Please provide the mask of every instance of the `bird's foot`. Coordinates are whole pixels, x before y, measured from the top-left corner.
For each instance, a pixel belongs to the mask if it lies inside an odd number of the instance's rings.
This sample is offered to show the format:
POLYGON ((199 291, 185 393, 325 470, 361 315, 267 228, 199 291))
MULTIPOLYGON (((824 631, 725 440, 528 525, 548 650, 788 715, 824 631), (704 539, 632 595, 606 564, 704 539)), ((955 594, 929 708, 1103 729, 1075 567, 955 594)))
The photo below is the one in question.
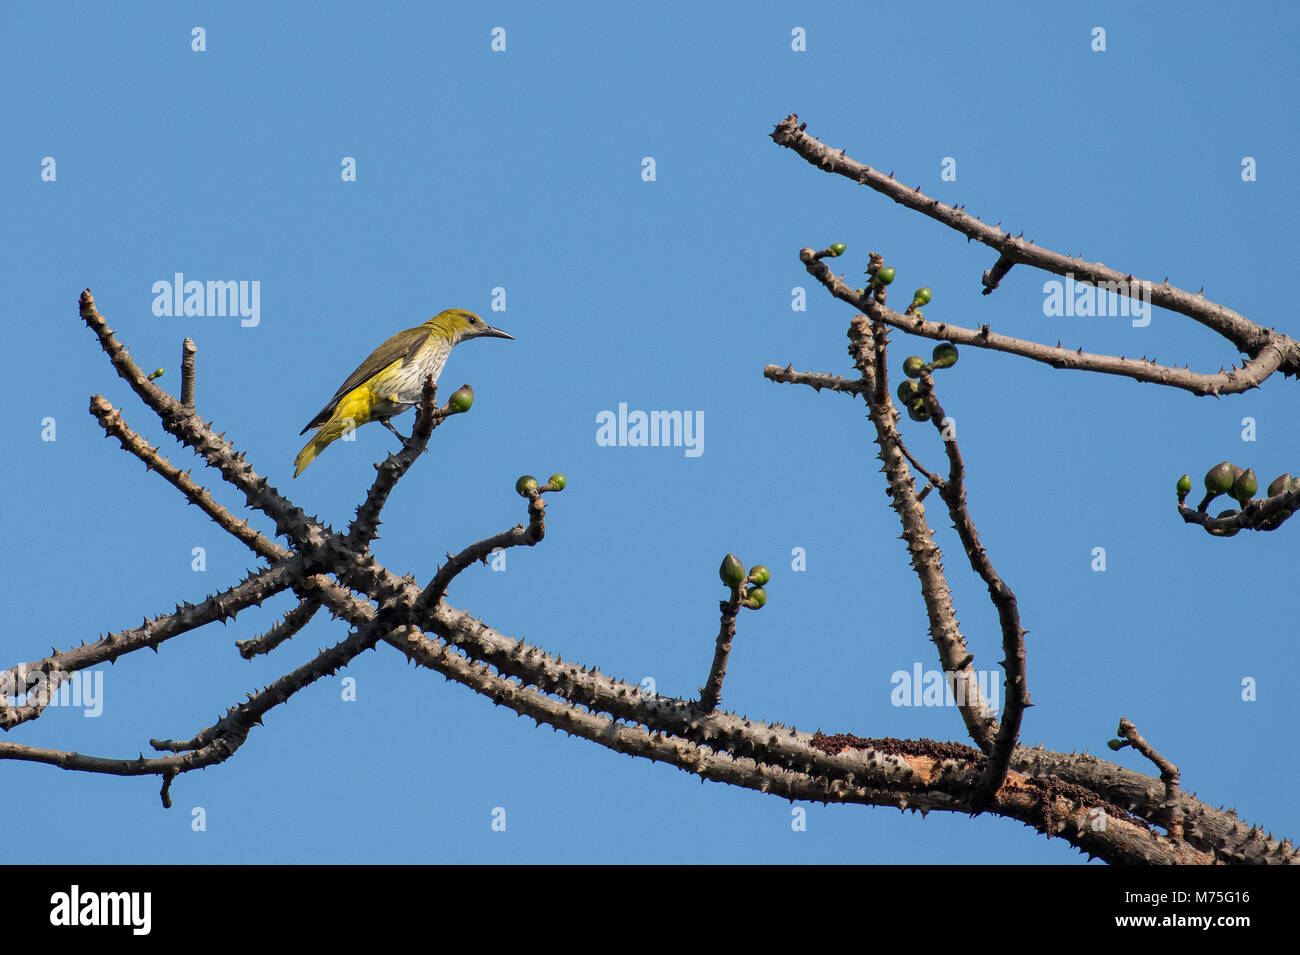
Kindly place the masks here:
POLYGON ((380 423, 397 437, 402 442, 404 447, 411 448, 413 441, 413 436, 409 437, 405 436, 394 427, 387 418, 380 418, 380 423))

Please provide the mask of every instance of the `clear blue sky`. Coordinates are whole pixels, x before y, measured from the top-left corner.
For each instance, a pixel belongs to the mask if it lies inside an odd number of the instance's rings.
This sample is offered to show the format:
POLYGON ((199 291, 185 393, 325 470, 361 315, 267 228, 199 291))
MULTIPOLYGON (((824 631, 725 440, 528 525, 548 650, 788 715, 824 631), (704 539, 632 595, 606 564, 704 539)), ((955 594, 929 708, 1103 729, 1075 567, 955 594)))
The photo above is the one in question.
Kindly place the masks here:
MULTIPOLYGON (((428 579, 440 556, 522 520, 516 476, 566 471, 570 488, 550 501, 547 540, 459 578, 450 597, 501 631, 673 696, 691 696, 705 679, 717 626, 718 562, 727 551, 773 568, 767 608, 742 615, 723 705, 808 730, 966 740, 955 709, 893 707, 891 673, 938 666, 860 401, 764 381, 765 363, 847 373, 848 308, 815 287, 796 258, 800 246, 847 242, 846 274, 880 250, 906 287, 932 286, 928 318, 1215 371, 1238 356, 1190 320, 1158 311, 1145 329, 1117 319, 1044 317, 1041 274, 1018 268, 990 298, 978 293, 993 254, 871 192, 817 171, 767 138, 774 123, 797 111, 814 135, 939 197, 1059 250, 1197 290, 1263 323, 1300 335, 1290 291, 1297 245, 1294 5, 1129 4, 911 5, 883 14, 864 5, 426 5, 7 4, 0 14, 4 141, 0 154, 10 413, 3 417, 5 667, 121 628, 237 582, 253 558, 101 432, 86 407, 97 391, 184 467, 193 465, 118 379, 76 313, 85 286, 138 360, 177 390, 181 339, 197 341, 199 410, 311 514, 344 527, 394 438, 372 425, 291 480, 299 430, 376 343, 448 306, 473 309, 517 337, 458 348, 442 382, 476 386, 473 413, 448 423, 390 501, 376 555, 392 570, 428 579), (619 407, 703 412, 704 449, 598 447, 596 415, 619 407), (187 279, 259 281, 260 321, 154 315, 154 282, 187 279), (356 158, 357 182, 340 180, 343 157, 356 158), (943 157, 957 160, 957 181, 940 181, 943 157), (791 310, 793 287, 808 289, 807 311, 791 310), (1106 52, 1089 49, 1095 26, 1106 28, 1106 52), (206 29, 206 52, 191 51, 193 27, 206 29), (1256 158, 1257 182, 1240 178, 1245 156, 1256 158), (493 27, 506 29, 506 52, 491 50, 493 27), (206 548, 206 572, 191 570, 193 548, 206 548)), ((1173 482, 1227 457, 1270 478, 1300 468, 1295 384, 1277 379, 1250 395, 1217 401, 966 349, 939 385, 968 461, 971 509, 998 570, 1017 593, 1028 636, 1031 694, 1022 741, 1102 754, 1122 715, 1181 767, 1184 787, 1280 834, 1299 834, 1296 694, 1284 670, 1294 648, 1297 527, 1217 541, 1176 518, 1173 482)), ((272 713, 231 762, 175 781, 173 810, 160 809, 157 780, 87 776, 12 761, 0 764, 6 862, 371 862, 486 861, 1080 862, 1077 852, 1009 820, 809 805, 806 832, 792 832, 789 802, 697 780, 533 725, 381 647, 354 663, 358 701, 341 701, 339 678, 322 681, 272 713), (507 832, 490 830, 493 807, 507 809, 507 832)), ((152 737, 187 738, 235 701, 347 634, 343 624, 322 618, 271 656, 245 663, 232 644, 263 631, 292 603, 287 597, 105 668, 103 715, 52 710, 8 739, 108 756, 135 757, 152 737)), ((931 506, 963 629, 982 670, 1000 660, 996 616, 944 516, 931 506)), ((934 429, 905 422, 912 447, 931 468, 944 466, 934 429)), ((892 366, 930 345, 895 333, 892 366)), ((1116 761, 1144 773, 1152 768, 1128 750, 1116 761)))

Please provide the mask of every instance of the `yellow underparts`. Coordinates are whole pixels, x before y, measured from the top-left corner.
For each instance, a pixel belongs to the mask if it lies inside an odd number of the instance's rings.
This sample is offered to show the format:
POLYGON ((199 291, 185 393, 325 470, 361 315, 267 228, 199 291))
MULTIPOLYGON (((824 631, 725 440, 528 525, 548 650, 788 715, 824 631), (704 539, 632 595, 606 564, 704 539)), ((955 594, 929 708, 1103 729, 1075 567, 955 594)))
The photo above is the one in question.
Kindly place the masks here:
POLYGON ((358 387, 341 398, 331 416, 301 450, 295 460, 295 478, 332 442, 365 424, 393 414, 397 396, 382 394, 383 386, 381 381, 394 366, 401 365, 400 360, 370 381, 358 387), (375 382, 381 382, 379 391, 374 386, 375 382))

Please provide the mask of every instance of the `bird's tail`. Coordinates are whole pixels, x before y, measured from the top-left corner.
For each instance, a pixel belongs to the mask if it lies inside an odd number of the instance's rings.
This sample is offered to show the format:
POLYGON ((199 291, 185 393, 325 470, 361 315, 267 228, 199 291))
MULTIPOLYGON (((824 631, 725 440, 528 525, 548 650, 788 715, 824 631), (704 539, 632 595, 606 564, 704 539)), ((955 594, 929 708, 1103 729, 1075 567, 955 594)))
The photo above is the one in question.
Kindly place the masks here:
POLYGON ((332 418, 323 425, 301 450, 296 457, 294 478, 298 477, 307 466, 331 443, 345 434, 355 429, 354 419, 350 418, 340 419, 332 418))

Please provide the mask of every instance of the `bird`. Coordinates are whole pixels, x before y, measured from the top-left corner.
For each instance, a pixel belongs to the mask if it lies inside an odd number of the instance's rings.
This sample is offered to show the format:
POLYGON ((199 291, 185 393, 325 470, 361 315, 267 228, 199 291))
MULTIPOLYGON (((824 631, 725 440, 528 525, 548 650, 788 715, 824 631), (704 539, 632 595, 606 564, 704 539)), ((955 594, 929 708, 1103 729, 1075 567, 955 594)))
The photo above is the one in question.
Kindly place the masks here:
POLYGON ((512 335, 491 326, 473 312, 461 309, 449 309, 440 312, 420 325, 397 333, 382 343, 350 374, 328 402, 299 433, 315 428, 319 429, 296 456, 294 479, 333 441, 366 423, 377 420, 404 442, 408 440, 389 423, 389 418, 405 411, 420 401, 424 380, 431 375, 436 382, 452 349, 461 342, 482 336, 514 340, 512 335))

